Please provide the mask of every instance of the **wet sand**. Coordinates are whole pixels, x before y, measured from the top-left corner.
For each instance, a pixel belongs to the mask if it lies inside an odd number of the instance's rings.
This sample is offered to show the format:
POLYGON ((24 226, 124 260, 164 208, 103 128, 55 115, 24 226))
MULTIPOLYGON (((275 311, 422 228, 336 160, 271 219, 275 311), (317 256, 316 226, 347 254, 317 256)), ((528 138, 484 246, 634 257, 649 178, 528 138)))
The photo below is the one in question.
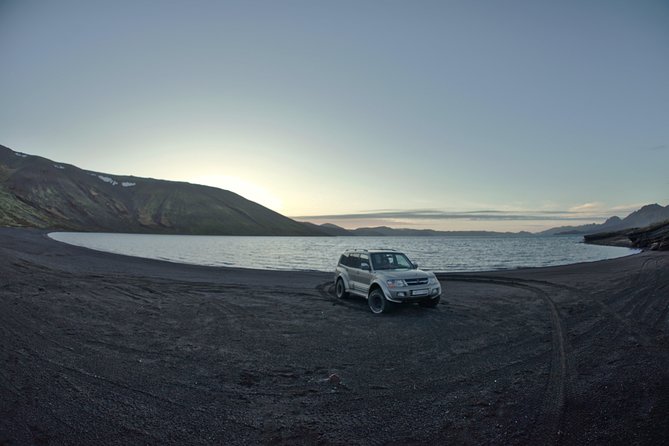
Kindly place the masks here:
POLYGON ((189 266, 102 253, 54 242, 39 231, 0 228, 0 445, 47 444, 516 444, 663 444, 669 434, 669 253, 647 252, 624 258, 583 264, 492 273, 439 275, 446 292, 436 310, 410 306, 380 317, 371 315, 363 299, 338 300, 332 295, 331 274, 263 271, 189 266))

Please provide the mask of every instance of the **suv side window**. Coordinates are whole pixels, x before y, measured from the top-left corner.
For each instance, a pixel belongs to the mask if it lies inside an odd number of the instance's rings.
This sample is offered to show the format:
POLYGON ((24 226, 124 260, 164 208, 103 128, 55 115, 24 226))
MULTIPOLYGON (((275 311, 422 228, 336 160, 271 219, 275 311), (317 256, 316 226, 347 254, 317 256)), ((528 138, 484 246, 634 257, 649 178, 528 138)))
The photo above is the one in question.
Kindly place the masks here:
POLYGON ((359 269, 360 267, 360 258, 359 254, 350 254, 349 257, 349 261, 348 265, 349 267, 359 269))
POLYGON ((369 258, 367 254, 361 254, 360 257, 360 262, 357 267, 360 268, 362 267, 362 263, 364 263, 366 264, 368 269, 370 269, 370 267, 369 258))
POLYGON ((349 259, 347 255, 346 254, 342 254, 339 260, 339 264, 343 266, 348 266, 349 264, 349 259))

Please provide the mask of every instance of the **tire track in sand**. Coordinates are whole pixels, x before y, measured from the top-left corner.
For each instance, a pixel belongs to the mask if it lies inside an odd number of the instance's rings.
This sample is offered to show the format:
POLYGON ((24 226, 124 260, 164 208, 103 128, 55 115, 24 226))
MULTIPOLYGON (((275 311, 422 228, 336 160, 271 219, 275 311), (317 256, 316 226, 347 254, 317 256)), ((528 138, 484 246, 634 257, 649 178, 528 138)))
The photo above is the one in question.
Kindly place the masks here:
MULTIPOLYGON (((437 274, 437 278, 441 281, 456 281, 500 285, 529 291, 545 302, 550 312, 551 330, 551 363, 548 380, 541 410, 541 414, 537 417, 536 426, 533 436, 535 444, 557 444, 559 439, 565 403, 568 378, 568 369, 565 336, 559 312, 555 303, 544 289, 540 288, 539 285, 552 286, 549 282, 535 283, 518 279, 509 279, 486 276, 437 274)), ((336 299, 334 295, 334 284, 328 281, 318 285, 316 289, 324 299, 335 304, 358 310, 362 308, 344 299, 336 299)))
POLYGON ((547 304, 550 314, 552 339, 551 346, 552 353, 550 371, 540 415, 537 419, 535 430, 533 434, 534 444, 558 444, 565 404, 568 375, 566 347, 564 332, 559 312, 555 303, 547 292, 541 288, 531 285, 520 279, 511 279, 482 276, 436 274, 439 281, 453 281, 492 284, 526 290, 531 292, 547 304))
POLYGON ((369 310, 365 301, 364 298, 354 295, 340 299, 336 298, 334 291, 334 283, 327 281, 316 286, 316 289, 322 298, 326 301, 332 303, 335 305, 346 307, 358 311, 363 311, 368 312, 369 310))

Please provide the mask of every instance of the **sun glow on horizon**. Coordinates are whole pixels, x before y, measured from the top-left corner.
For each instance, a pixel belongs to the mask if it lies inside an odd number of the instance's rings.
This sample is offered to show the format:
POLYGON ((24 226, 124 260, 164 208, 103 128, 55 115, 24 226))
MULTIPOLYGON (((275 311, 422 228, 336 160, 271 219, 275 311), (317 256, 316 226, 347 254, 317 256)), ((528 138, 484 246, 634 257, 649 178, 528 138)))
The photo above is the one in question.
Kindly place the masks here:
POLYGON ((255 184, 234 176, 222 175, 202 175, 185 180, 191 183, 215 187, 233 192, 240 195, 245 198, 268 208, 276 212, 281 212, 283 208, 283 204, 282 200, 264 188, 255 184))

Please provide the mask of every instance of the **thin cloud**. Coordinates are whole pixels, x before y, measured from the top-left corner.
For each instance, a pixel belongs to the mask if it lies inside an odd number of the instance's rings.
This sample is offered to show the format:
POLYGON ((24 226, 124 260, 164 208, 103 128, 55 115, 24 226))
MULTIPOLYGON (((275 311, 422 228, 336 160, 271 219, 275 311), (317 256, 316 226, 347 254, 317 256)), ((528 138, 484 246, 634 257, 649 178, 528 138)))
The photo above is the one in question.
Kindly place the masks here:
POLYGON ((649 147, 645 150, 652 151, 662 151, 667 150, 669 149, 669 145, 665 144, 661 144, 663 145, 652 146, 654 147, 649 147))
POLYGON ((584 213, 601 212, 603 209, 603 204, 598 202, 593 202, 589 203, 585 203, 571 208, 570 207, 569 212, 576 213, 584 213))

